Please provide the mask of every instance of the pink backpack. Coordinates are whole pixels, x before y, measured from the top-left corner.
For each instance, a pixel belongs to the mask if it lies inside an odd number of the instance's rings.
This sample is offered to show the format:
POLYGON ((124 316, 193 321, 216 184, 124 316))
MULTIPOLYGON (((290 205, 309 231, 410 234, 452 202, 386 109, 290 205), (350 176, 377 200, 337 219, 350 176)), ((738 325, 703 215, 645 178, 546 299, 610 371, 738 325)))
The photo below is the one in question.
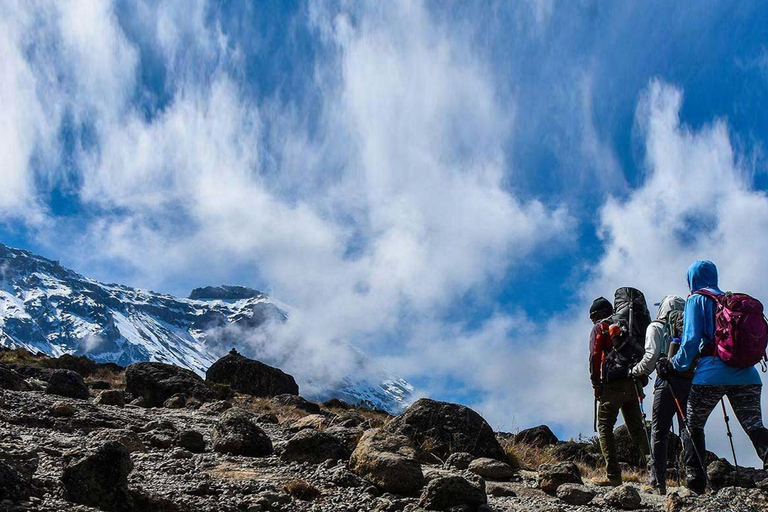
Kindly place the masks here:
POLYGON ((693 292, 708 297, 716 302, 714 343, 705 348, 706 355, 716 355, 731 367, 747 368, 755 365, 766 359, 766 349, 768 345, 768 324, 763 313, 764 309, 760 301, 746 294, 728 292, 722 295, 713 293, 705 288, 693 292))

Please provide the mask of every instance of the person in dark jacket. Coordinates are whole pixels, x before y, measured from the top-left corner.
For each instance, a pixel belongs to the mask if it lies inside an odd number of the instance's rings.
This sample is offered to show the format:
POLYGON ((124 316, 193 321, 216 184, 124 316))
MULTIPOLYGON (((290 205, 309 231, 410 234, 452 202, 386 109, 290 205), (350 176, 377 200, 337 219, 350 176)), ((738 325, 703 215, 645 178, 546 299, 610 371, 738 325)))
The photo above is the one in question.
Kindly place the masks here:
POLYGON ((603 377, 603 367, 606 355, 612 350, 612 342, 609 332, 613 307, 607 299, 600 297, 594 301, 590 310, 590 318, 594 325, 590 334, 590 349, 589 368, 595 399, 600 401, 597 420, 601 450, 606 464, 606 480, 595 481, 599 485, 619 486, 622 482, 621 469, 619 465, 614 430, 619 412, 622 413, 632 441, 637 445, 645 460, 648 459, 649 449, 645 436, 642 417, 637 398, 635 384, 629 376, 608 382, 603 377))
POLYGON ((723 396, 727 396, 737 418, 751 440, 758 455, 764 464, 764 469, 768 469, 768 430, 763 425, 761 407, 761 397, 762 381, 756 367, 741 368, 729 366, 716 355, 701 356, 702 350, 714 339, 716 303, 713 299, 693 292, 705 288, 711 292, 719 295, 723 293, 718 287, 717 267, 710 261, 696 261, 689 268, 687 274, 689 288, 692 293, 686 301, 683 334, 680 350, 672 359, 660 363, 657 371, 664 375, 670 370, 685 371, 694 366, 694 376, 687 406, 687 418, 693 439, 686 439, 686 486, 694 492, 703 493, 706 485, 705 470, 697 455, 706 456, 704 428, 707 418, 723 396))

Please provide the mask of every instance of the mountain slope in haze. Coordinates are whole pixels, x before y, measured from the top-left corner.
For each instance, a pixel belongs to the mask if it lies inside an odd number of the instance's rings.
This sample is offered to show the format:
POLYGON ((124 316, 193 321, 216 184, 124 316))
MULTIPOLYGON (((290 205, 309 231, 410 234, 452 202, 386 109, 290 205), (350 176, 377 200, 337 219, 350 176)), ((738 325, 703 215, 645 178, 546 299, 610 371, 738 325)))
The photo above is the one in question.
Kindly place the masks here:
MULTIPOLYGON (((0 244, 0 347, 20 347, 54 356, 65 354, 83 354, 99 362, 114 361, 122 366, 141 361, 159 361, 189 368, 200 374, 239 341, 235 333, 254 332, 272 322, 287 322, 287 314, 261 292, 241 286, 198 287, 186 299, 115 284, 104 284, 65 268, 57 262, 0 244)), ((397 413, 406 404, 414 389, 404 380, 378 369, 368 357, 351 347, 355 351, 356 371, 334 383, 312 382, 316 398, 336 397, 397 413)), ((237 347, 246 354, 259 359, 259 353, 249 353, 249 347, 237 347)), ((280 362, 265 360, 269 365, 280 362)), ((275 354, 275 346, 269 352, 275 354)))

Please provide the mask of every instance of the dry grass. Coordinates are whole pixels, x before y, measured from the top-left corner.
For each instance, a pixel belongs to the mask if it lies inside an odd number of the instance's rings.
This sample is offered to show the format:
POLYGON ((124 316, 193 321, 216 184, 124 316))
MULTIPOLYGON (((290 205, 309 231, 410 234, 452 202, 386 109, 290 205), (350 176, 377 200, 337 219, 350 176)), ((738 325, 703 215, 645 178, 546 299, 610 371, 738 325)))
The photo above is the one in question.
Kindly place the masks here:
POLYGON ((297 479, 286 483, 283 487, 290 495, 300 500, 310 501, 321 495, 321 491, 313 485, 303 480, 297 479))
POLYGON ((0 351, 0 363, 11 364, 22 364, 36 366, 43 366, 44 361, 51 359, 50 357, 43 354, 34 355, 22 348, 15 349, 4 351, 0 351))
POLYGON ((104 381, 110 384, 111 389, 125 389, 125 373, 123 372, 116 373, 106 369, 100 368, 93 374, 86 378, 86 382, 100 381, 104 381))

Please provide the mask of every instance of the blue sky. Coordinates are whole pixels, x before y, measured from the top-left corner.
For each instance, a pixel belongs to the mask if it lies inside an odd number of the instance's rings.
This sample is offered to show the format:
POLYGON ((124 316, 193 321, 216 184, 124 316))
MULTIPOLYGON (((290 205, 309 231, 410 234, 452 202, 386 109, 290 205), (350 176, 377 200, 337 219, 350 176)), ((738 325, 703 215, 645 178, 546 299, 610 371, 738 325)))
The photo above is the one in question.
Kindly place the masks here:
MULTIPOLYGON (((431 396, 472 404, 500 428, 511 429, 548 421, 564 437, 591 430, 591 405, 585 365, 588 326, 585 309, 593 297, 628 283, 645 290, 651 303, 668 293, 685 293, 684 271, 693 258, 711 257, 721 268, 725 286, 768 296, 761 260, 767 244, 760 235, 768 225, 765 143, 768 131, 768 11, 759 2, 625 3, 530 1, 520 2, 63 2, 7 2, 0 9, 0 101, 0 156, 4 181, 0 195, 0 241, 51 257, 93 278, 182 295, 197 286, 226 282, 260 287, 294 308, 290 338, 317 355, 339 340, 356 343, 431 396)), ((314 356, 314 364, 339 364, 331 357, 314 356)))

